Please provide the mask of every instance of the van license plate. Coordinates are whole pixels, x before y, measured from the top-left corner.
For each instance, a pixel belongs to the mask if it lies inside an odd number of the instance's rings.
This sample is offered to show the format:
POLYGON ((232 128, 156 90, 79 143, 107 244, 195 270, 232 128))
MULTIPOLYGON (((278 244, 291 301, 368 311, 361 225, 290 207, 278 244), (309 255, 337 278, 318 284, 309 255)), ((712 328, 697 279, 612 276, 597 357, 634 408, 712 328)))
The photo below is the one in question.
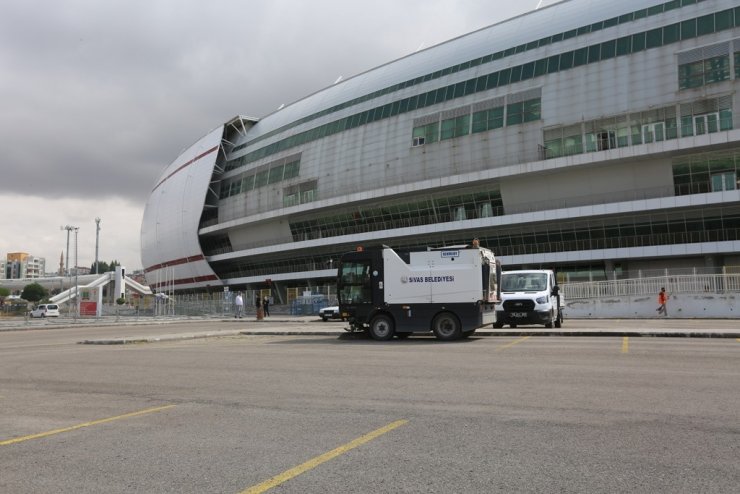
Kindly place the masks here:
POLYGON ((525 312, 512 312, 511 315, 511 317, 518 318, 525 318, 527 317, 527 313, 525 312))

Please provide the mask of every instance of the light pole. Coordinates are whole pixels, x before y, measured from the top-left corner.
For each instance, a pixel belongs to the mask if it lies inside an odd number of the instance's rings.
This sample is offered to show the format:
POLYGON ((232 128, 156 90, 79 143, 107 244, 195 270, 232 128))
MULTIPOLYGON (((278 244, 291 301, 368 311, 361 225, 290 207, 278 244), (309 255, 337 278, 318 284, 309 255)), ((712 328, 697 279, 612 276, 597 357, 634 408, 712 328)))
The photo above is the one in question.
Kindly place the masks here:
POLYGON ((74 316, 76 320, 79 315, 80 309, 79 287, 78 282, 78 233, 79 227, 73 227, 75 234, 75 312, 74 316))
POLYGON ((100 222, 101 220, 99 217, 95 218, 96 228, 96 235, 95 258, 95 263, 94 274, 98 274, 98 268, 99 270, 98 263, 99 244, 100 222))
POLYGON ((69 249, 70 231, 71 231, 76 228, 75 227, 68 225, 64 226, 60 226, 60 230, 66 230, 67 232, 66 252, 65 271, 66 272, 62 274, 68 274, 70 273, 69 268, 69 249))

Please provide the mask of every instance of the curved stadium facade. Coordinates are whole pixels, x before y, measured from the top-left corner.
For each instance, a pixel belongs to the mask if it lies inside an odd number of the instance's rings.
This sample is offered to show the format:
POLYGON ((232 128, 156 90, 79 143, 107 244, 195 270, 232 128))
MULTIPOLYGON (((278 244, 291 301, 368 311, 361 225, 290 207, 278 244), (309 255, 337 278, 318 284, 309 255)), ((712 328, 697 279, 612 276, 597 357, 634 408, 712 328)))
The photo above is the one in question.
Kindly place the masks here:
POLYGON ((561 272, 600 280, 625 270, 740 265, 740 102, 740 7, 732 0, 619 1, 568 0, 474 32, 347 79, 259 119, 239 116, 210 132, 172 162, 157 181, 146 206, 141 233, 142 259, 150 285, 194 292, 222 286, 245 289, 271 288, 278 303, 295 287, 333 285, 337 257, 359 245, 384 244, 400 249, 468 243, 476 236, 509 267, 557 267, 561 272))

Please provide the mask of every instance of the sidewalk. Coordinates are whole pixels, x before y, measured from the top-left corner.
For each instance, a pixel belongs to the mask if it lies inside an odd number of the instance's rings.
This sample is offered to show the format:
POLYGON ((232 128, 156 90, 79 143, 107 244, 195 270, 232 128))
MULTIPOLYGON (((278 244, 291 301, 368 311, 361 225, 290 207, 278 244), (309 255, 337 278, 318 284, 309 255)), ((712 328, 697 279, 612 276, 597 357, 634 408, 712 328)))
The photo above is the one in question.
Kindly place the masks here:
MULTIPOLYGON (((576 319, 565 321, 561 329, 549 329, 542 326, 527 326, 515 328, 492 329, 490 325, 475 332, 474 337, 570 336, 587 337, 643 337, 740 338, 740 320, 734 319, 576 319)), ((223 329, 204 331, 180 331, 173 333, 139 337, 86 340, 79 343, 87 344, 121 344, 184 340, 202 338, 245 335, 258 336, 330 336, 339 337, 352 334, 343 329, 349 325, 340 321, 322 321, 315 316, 299 316, 278 315, 259 321, 253 318, 233 319, 206 319, 210 322, 218 322, 223 324, 223 329)), ((170 322, 187 323, 197 323, 205 320, 179 319, 170 322)), ((418 336, 431 336, 431 333, 419 333, 418 336)), ((362 334, 355 333, 353 337, 362 338, 362 334)), ((163 320, 153 324, 167 324, 163 320)), ((145 324, 140 321, 137 325, 145 324)))

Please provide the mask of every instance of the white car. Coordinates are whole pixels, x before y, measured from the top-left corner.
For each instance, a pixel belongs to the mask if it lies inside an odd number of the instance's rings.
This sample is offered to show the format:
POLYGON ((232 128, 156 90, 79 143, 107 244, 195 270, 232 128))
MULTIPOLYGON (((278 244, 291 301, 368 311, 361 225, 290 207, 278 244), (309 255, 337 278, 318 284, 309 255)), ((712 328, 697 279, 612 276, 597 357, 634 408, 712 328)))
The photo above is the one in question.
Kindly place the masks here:
POLYGON ((319 310, 319 314, 323 321, 327 321, 330 319, 342 319, 338 306, 329 306, 319 310))
POLYGON ((40 304, 30 312, 30 316, 33 318, 41 317, 39 318, 52 317, 60 317, 59 308, 57 304, 40 304))

